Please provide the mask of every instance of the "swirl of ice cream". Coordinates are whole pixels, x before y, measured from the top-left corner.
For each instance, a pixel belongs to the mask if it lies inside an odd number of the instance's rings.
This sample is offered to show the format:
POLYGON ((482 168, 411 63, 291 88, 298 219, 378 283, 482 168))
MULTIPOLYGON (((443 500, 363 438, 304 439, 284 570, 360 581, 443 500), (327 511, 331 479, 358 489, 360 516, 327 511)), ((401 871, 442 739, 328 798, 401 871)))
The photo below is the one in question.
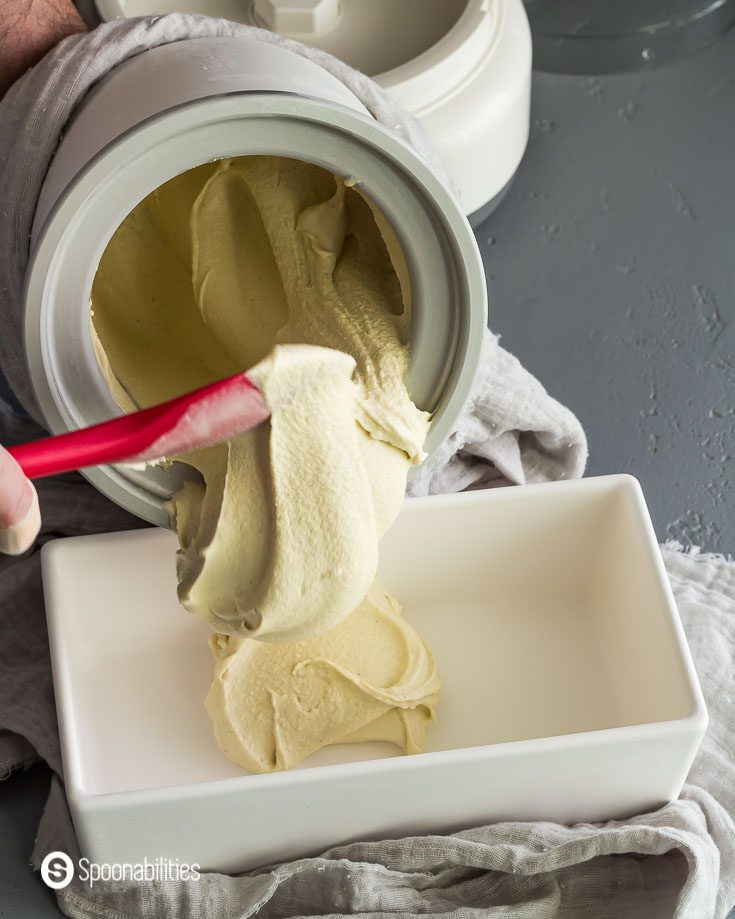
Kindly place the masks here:
POLYGON ((325 635, 287 645, 277 645, 220 635, 210 640, 216 659, 215 677, 206 701, 220 747, 230 759, 257 773, 288 769, 326 744, 375 740, 389 741, 410 754, 423 750, 427 723, 433 716, 441 686, 433 656, 416 632, 402 617, 397 602, 375 585, 354 613, 325 635))

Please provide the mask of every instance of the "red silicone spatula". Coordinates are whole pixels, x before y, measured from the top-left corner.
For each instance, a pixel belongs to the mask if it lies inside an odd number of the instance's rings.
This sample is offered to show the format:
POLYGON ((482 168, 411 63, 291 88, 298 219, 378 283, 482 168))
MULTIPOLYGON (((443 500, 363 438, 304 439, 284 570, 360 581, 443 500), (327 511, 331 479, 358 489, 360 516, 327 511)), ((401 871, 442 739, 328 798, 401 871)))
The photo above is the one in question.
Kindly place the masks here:
POLYGON ((259 389, 246 374, 241 373, 167 402, 101 423, 91 427, 9 448, 11 453, 29 478, 37 478, 89 466, 120 462, 139 462, 167 457, 227 440, 257 426, 270 416, 270 411, 259 389))

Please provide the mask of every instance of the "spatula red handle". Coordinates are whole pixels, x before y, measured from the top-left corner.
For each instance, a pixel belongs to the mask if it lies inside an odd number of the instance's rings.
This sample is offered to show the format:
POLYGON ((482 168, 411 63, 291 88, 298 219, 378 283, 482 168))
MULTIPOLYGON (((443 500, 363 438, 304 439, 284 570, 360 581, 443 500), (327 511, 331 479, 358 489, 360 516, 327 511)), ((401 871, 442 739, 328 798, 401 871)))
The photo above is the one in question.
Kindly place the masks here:
POLYGON ((259 389, 246 374, 238 374, 167 402, 79 430, 8 448, 29 478, 37 478, 90 466, 127 461, 132 462, 159 459, 224 441, 253 428, 267 419, 270 412, 259 389))

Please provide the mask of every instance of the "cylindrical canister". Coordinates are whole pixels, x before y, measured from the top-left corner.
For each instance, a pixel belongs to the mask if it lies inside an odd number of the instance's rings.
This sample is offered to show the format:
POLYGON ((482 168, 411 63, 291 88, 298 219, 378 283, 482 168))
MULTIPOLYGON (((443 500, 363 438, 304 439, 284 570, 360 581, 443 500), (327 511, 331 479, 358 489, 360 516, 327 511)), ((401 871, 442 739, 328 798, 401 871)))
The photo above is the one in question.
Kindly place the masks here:
MULTIPOLYGON (((484 275, 476 241, 457 201, 435 169, 409 145, 373 118, 347 86, 313 62, 279 46, 247 38, 219 38, 176 42, 140 54, 114 70, 85 98, 62 140, 46 178, 37 210, 25 299, 25 349, 36 398, 50 430, 56 433, 92 424, 119 413, 94 353, 89 318, 90 293, 97 266, 109 239, 129 212, 148 194, 178 174, 209 161, 244 155, 278 155, 314 163, 353 183, 384 216, 400 248, 411 287, 410 364, 408 388, 416 404, 434 414, 426 449, 430 452, 446 437, 467 397, 477 369, 488 311, 484 275)), ((153 523, 169 525, 164 503, 177 484, 175 470, 151 466, 142 471, 121 466, 91 468, 84 473, 97 488, 127 509, 153 523)))

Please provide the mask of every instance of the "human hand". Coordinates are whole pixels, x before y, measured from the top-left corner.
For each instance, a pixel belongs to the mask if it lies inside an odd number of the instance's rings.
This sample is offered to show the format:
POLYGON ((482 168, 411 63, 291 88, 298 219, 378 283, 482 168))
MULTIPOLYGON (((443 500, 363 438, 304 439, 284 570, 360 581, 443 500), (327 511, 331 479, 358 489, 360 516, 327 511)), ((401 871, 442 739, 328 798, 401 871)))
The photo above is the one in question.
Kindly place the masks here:
POLYGON ((0 0, 0 98, 23 73, 37 62, 62 39, 73 33, 85 31, 85 26, 71 0, 0 0))
POLYGON ((26 551, 33 543, 40 529, 41 521, 38 497, 34 487, 14 458, 0 446, 0 553, 8 555, 18 555, 26 551))

